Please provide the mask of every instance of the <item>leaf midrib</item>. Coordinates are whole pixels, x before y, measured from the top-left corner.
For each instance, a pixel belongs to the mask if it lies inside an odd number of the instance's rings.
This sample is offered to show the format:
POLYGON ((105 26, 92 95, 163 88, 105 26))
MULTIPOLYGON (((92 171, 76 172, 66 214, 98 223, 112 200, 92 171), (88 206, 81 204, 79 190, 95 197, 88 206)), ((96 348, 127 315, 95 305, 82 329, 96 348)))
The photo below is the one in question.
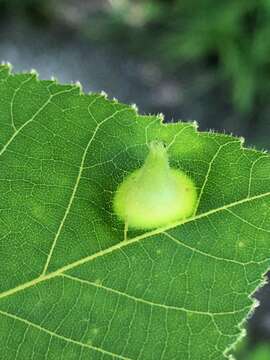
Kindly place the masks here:
MULTIPOLYGON (((90 255, 86 257, 64 266, 52 272, 45 275, 42 275, 30 281, 17 286, 4 292, 0 293, 0 299, 10 296, 16 293, 25 289, 30 288, 42 282, 49 280, 58 276, 65 272, 75 268, 88 262, 111 253, 138 242, 156 235, 162 234, 165 232, 178 226, 182 226, 186 224, 197 220, 220 212, 241 204, 258 199, 264 198, 270 195, 270 191, 265 193, 251 197, 246 198, 223 206, 195 216, 189 218, 185 220, 174 223, 151 231, 145 233, 128 240, 122 241, 106 249, 90 255)), ((252 263, 261 263, 265 261, 263 260, 259 262, 252 261, 247 263, 242 263, 238 262, 238 264, 246 265, 252 263)), ((236 262, 235 260, 224 258, 220 258, 220 260, 232 262, 236 262)), ((206 256, 210 254, 205 253, 206 256)))

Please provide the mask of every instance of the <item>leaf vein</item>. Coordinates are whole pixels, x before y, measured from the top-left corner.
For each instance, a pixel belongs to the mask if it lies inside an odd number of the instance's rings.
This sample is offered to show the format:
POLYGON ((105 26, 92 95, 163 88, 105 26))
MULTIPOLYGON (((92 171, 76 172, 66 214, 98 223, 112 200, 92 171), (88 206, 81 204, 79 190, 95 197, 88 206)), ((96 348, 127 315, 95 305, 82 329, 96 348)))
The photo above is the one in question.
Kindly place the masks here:
POLYGON ((124 357, 122 356, 108 351, 92 345, 86 344, 81 342, 64 336, 56 333, 52 331, 38 325, 28 320, 22 318, 16 315, 0 310, 0 314, 1 314, 8 317, 13 319, 14 320, 22 322, 29 326, 33 327, 48 334, 53 337, 56 337, 64 341, 72 343, 80 346, 83 347, 103 353, 104 355, 108 355, 124 360, 133 360, 130 358, 124 357))
MULTIPOLYGON (((182 221, 160 228, 154 230, 125 241, 122 241, 104 250, 99 251, 98 253, 92 254, 84 258, 78 260, 70 264, 64 266, 53 272, 38 277, 32 280, 0 293, 0 299, 9 296, 25 289, 36 285, 41 282, 46 281, 74 268, 96 259, 99 257, 104 256, 118 250, 122 249, 123 247, 132 245, 152 236, 160 234, 166 231, 181 225, 204 218, 228 209, 229 208, 258 199, 261 199, 270 196, 270 191, 265 193, 251 197, 243 199, 219 208, 214 209, 202 214, 194 216, 182 221)), ((258 264, 263 262, 266 260, 258 262, 258 264)))
POLYGON ((249 307, 233 311, 223 312, 216 312, 218 313, 206 311, 191 310, 183 307, 179 307, 170 305, 162 304, 141 298, 139 298, 121 291, 93 282, 75 277, 67 274, 60 274, 59 276, 84 284, 90 285, 90 286, 105 290, 106 292, 110 292, 118 295, 121 297, 125 297, 137 302, 143 303, 152 307, 158 307, 163 309, 167 311, 168 310, 172 310, 184 312, 192 314, 207 315, 211 317, 214 316, 231 314, 232 315, 242 311, 249 308, 249 307))
POLYGON ((34 120, 45 107, 50 103, 52 98, 60 94, 65 93, 71 91, 69 90, 65 90, 60 92, 59 92, 49 96, 49 97, 44 103, 35 113, 32 117, 28 120, 19 128, 13 134, 6 143, 3 147, 0 152, 0 156, 4 154, 4 153, 13 141, 21 132, 26 126, 34 120))
POLYGON ((61 233, 63 227, 71 208, 78 188, 84 168, 84 164, 88 151, 89 148, 94 140, 97 133, 100 127, 106 122, 110 120, 115 117, 115 115, 119 114, 121 112, 129 110, 125 108, 114 112, 114 113, 106 118, 101 122, 97 125, 89 141, 88 142, 83 154, 81 161, 77 178, 72 192, 65 212, 57 231, 55 236, 51 247, 42 273, 42 275, 45 275, 52 257, 57 241, 61 233))

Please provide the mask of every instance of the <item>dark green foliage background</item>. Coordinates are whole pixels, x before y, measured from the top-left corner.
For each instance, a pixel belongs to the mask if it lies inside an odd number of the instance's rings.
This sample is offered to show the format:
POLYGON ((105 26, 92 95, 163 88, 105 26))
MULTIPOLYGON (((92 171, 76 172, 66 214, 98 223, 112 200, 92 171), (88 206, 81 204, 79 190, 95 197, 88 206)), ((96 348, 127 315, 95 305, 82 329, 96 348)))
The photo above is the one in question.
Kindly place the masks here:
MULTIPOLYGON (((250 110, 257 99, 263 100, 270 90, 269 81, 264 80, 270 75, 270 60, 269 56, 270 46, 270 5, 268 0, 242 0, 238 1, 230 0, 221 2, 213 0, 197 1, 192 0, 146 1, 140 0, 136 6, 140 4, 145 14, 141 23, 136 26, 129 26, 130 31, 121 32, 122 36, 134 48, 158 57, 172 71, 177 71, 184 62, 204 59, 214 62, 217 68, 219 77, 230 81, 232 88, 232 95, 235 106, 244 111, 250 110), (141 41, 143 32, 143 41, 141 41)), ((117 36, 121 35, 116 30, 124 26, 128 26, 130 21, 128 14, 132 15, 134 3, 128 1, 126 6, 113 14, 112 18, 117 36)))

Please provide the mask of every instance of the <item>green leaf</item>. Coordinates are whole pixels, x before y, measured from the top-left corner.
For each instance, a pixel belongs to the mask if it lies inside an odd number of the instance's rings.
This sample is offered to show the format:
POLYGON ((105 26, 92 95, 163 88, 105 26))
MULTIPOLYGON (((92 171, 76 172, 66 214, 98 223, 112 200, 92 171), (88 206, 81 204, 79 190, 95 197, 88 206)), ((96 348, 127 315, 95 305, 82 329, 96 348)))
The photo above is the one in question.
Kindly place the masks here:
POLYGON ((240 325, 254 306, 249 296, 263 281, 262 274, 269 268, 270 242, 270 159, 268 154, 242 148, 242 140, 222 134, 198 132, 194 123, 162 124, 159 116, 139 116, 134 108, 107 99, 101 94, 84 95, 76 85, 60 85, 52 81, 39 81, 34 73, 12 75, 6 65, 0 68, 0 245, 0 337, 1 359, 9 360, 40 359, 104 359, 220 360, 242 333, 240 325), (123 226, 112 211, 112 199, 116 188, 126 175, 142 165, 148 151, 147 144, 156 138, 168 144, 171 166, 179 168, 195 181, 199 197, 196 212, 190 219, 144 233, 129 232, 129 241, 123 241, 123 226))

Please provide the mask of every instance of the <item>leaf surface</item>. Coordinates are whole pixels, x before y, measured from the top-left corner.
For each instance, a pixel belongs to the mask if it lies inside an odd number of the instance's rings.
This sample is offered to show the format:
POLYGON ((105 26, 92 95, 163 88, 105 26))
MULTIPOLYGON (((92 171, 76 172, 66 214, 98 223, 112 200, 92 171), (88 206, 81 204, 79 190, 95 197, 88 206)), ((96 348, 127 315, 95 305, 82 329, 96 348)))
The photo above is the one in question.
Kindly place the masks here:
POLYGON ((221 360, 226 358, 227 351, 243 332, 240 324, 248 315, 253 305, 250 296, 263 280, 262 276, 269 267, 270 245, 270 158, 268 154, 243 148, 241 139, 221 134, 198 132, 194 123, 163 124, 159 116, 140 116, 132 107, 109 100, 101 94, 82 95, 79 87, 38 80, 34 73, 13 75, 7 66, 0 66, 0 337, 1 359, 9 360, 40 359, 66 359, 193 360, 221 360), (112 212, 112 199, 117 186, 127 174, 142 165, 148 151, 148 143, 154 139, 162 140, 168 145, 171 165, 185 171, 195 182, 199 196, 196 211, 192 217, 183 221, 145 233, 129 232, 129 241, 123 241, 123 226, 112 212))

